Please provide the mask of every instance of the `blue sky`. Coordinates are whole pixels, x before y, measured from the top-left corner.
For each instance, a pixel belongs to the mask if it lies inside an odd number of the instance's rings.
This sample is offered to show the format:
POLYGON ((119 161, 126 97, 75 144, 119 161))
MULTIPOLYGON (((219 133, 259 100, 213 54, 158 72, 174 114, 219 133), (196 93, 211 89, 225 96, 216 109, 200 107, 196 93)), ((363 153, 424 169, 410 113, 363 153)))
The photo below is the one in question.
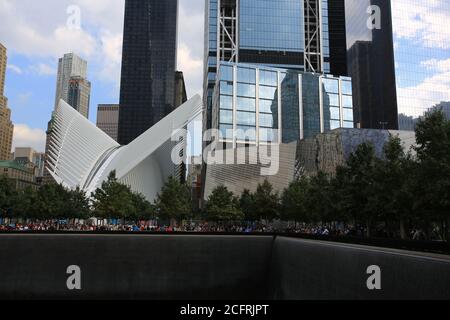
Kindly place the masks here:
MULTIPOLYGON (((31 146, 38 150, 43 151, 45 140, 45 129, 54 105, 57 59, 65 53, 74 51, 88 61, 89 79, 92 83, 92 89, 90 109, 90 120, 95 121, 97 103, 118 103, 119 90, 124 0, 0 0, 0 40, 8 49, 8 64, 6 84, 6 92, 15 128, 14 146, 31 146), (81 11, 81 30, 70 30, 66 24, 70 15, 66 10, 75 4, 81 11)), ((417 115, 424 105, 428 105, 444 100, 450 101, 450 28, 446 27, 450 18, 450 0, 393 0, 394 8, 394 29, 400 111, 404 111, 417 115)), ((204 0, 180 0, 178 64, 178 69, 184 71, 189 97, 201 92, 203 68, 203 12, 204 0)))
MULTIPOLYGON (((8 63, 6 85, 6 93, 12 113, 12 119, 15 125, 14 146, 31 146, 42 152, 45 144, 45 130, 54 106, 57 64, 58 58, 68 52, 74 52, 88 61, 88 77, 92 84, 90 111, 90 119, 95 122, 97 105, 101 103, 118 103, 119 97, 121 53, 123 22, 124 0, 0 0, 0 41, 8 48, 8 63), (73 5, 80 9, 81 30, 74 30, 67 27, 74 11, 68 10, 73 5)), ((189 97, 201 92, 203 67, 203 0, 180 0, 179 22, 178 69, 184 71, 189 97)))

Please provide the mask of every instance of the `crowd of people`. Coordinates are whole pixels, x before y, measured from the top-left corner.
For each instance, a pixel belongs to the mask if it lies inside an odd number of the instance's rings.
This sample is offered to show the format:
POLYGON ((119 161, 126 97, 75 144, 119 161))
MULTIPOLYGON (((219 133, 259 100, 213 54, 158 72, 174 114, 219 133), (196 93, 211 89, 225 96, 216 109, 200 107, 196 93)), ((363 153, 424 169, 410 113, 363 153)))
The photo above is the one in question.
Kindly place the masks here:
MULTIPOLYGON (((316 225, 300 223, 274 222, 222 223, 215 223, 200 221, 190 221, 179 224, 175 223, 164 225, 159 224, 157 221, 144 221, 136 223, 127 223, 115 221, 62 221, 53 220, 49 221, 29 222, 18 222, 10 223, 0 222, 0 232, 80 232, 130 232, 177 233, 276 233, 299 234, 322 236, 343 236, 364 237, 365 231, 364 226, 334 225, 316 225)), ((408 237, 413 240, 425 240, 425 233, 419 229, 413 229, 408 237)), ((383 230, 379 230, 373 235, 377 237, 393 237, 383 230)))
POLYGON ((4 224, 0 224, 0 231, 42 231, 49 232, 53 231, 84 232, 150 232, 173 233, 179 232, 188 233, 290 233, 320 235, 333 235, 337 236, 344 235, 364 235, 363 230, 349 227, 339 227, 327 225, 319 225, 293 224, 277 222, 273 223, 256 222, 252 223, 221 223, 199 222, 187 222, 180 224, 161 225, 154 221, 150 221, 135 223, 110 223, 86 221, 79 222, 57 221, 45 221, 43 222, 19 222, 4 224))

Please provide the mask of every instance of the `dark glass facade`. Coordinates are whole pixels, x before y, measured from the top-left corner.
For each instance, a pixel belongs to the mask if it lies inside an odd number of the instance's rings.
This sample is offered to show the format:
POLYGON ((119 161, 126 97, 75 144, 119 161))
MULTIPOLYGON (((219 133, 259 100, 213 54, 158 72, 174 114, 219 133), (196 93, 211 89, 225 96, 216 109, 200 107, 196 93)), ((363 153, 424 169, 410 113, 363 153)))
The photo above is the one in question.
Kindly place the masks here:
POLYGON ((124 145, 129 143, 163 118, 175 108, 175 82, 176 60, 178 0, 125 0, 125 17, 123 41, 123 49, 121 83, 119 127, 118 142, 124 145))
MULTIPOLYGON (((324 32, 324 42, 328 39, 329 51, 329 58, 325 57, 325 68, 329 63, 329 73, 338 76, 344 76, 348 75, 347 64, 347 46, 346 41, 347 37, 346 30, 345 7, 345 0, 332 0, 327 2, 327 10, 323 14, 328 14, 328 38, 325 38, 327 36, 324 32)), ((325 48, 327 43, 323 43, 325 48)))
POLYGON ((377 129, 398 129, 398 120, 396 86, 394 55, 392 26, 391 5, 389 0, 345 0, 346 18, 348 61, 348 74, 353 80, 353 91, 355 122, 360 128, 377 129), (380 28, 367 26, 371 16, 375 11, 369 10, 371 5, 379 8, 380 17, 375 19, 381 23, 380 28))

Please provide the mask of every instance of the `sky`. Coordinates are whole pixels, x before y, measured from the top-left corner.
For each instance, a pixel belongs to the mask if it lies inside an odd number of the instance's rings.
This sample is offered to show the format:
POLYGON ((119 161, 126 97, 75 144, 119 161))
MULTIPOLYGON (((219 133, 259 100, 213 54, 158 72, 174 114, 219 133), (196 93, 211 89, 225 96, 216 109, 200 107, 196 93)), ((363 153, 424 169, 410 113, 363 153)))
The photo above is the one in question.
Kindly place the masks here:
MULTIPOLYGON (((74 52, 88 61, 88 77, 92 84, 90 108, 90 120, 95 122, 97 105, 103 103, 118 103, 119 97, 124 5, 124 0, 0 0, 0 41, 8 48, 8 61, 5 94, 8 98, 15 127, 13 148, 17 146, 30 146, 39 151, 45 151, 45 130, 54 107, 58 58, 68 52, 74 52), (78 6, 80 14, 81 29, 77 30, 71 27, 74 15, 73 6, 78 6)), ((203 56, 204 0, 179 0, 178 39, 178 69, 184 72, 189 97, 202 92, 203 56)))
MULTIPOLYGON (((119 99, 124 0, 0 0, 0 40, 8 49, 8 61, 6 85, 6 93, 12 113, 12 119, 15 125, 14 146, 29 146, 43 152, 45 144, 45 130, 54 106, 57 64, 58 58, 68 52, 74 52, 88 61, 88 77, 92 84, 90 111, 90 119, 95 122, 97 105, 101 103, 118 103, 119 99), (69 26, 73 15, 72 6, 80 9, 81 27, 78 31, 69 26)), ((418 115, 421 105, 450 100, 450 28, 446 27, 450 19, 450 0, 393 0, 394 42, 397 59, 396 64, 400 110, 418 115)), ((184 72, 189 97, 202 92, 203 56, 204 0, 179 0, 178 39, 178 69, 184 72)))

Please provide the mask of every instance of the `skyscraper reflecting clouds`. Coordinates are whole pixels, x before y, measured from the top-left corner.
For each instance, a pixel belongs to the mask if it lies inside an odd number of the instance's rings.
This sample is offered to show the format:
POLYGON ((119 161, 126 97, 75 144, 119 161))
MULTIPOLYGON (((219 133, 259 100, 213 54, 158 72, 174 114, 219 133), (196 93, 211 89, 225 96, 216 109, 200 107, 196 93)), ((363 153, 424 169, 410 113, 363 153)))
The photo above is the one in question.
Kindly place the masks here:
POLYGON ((425 111, 441 103, 450 101, 450 29, 448 25, 450 18, 450 0, 429 1, 417 0, 394 0, 392 4, 394 41, 395 45, 395 58, 398 104, 399 113, 415 117, 421 116, 425 111))

